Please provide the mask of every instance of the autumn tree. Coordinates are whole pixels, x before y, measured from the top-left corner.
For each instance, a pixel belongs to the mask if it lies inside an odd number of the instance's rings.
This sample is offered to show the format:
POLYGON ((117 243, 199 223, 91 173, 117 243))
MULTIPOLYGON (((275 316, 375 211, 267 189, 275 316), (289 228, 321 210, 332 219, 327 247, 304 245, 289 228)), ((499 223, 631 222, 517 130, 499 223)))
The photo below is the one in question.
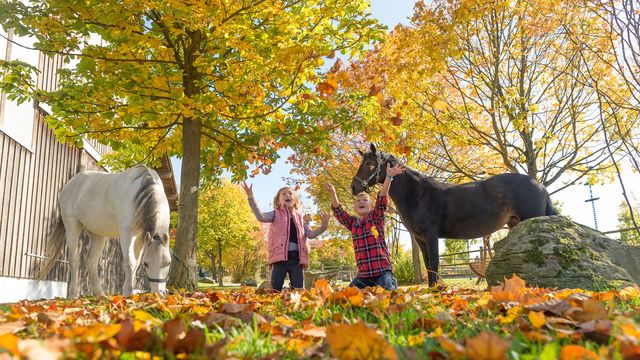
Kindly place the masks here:
POLYGON ((640 171, 640 134, 639 130, 640 112, 640 79, 637 75, 640 71, 640 15, 633 0, 624 0, 620 1, 585 1, 586 11, 593 17, 599 19, 602 26, 595 33, 587 28, 568 22, 564 25, 564 29, 575 45, 581 47, 583 58, 593 59, 592 66, 582 68, 585 85, 595 90, 597 95, 599 120, 604 130, 604 142, 607 148, 608 155, 614 167, 627 208, 628 220, 631 226, 636 229, 636 236, 640 236, 640 232, 634 209, 622 177, 623 164, 628 162, 634 171, 640 171), (612 72, 615 77, 601 76, 612 72), (599 39, 594 43, 593 38, 599 39), (619 146, 612 145, 619 142, 619 146))
POLYGON ((249 170, 266 172, 282 146, 311 142, 321 143, 331 121, 349 121, 331 117, 318 125, 317 118, 305 115, 304 111, 320 113, 327 107, 323 98, 307 101, 306 95, 325 78, 319 69, 325 57, 336 51, 355 54, 379 36, 381 29, 368 13, 368 2, 361 0, 292 0, 194 1, 184 2, 151 0, 135 1, 32 1, 8 0, 0 3, 0 25, 17 36, 31 36, 37 38, 34 47, 48 56, 61 56, 68 65, 57 70, 58 88, 50 91, 36 88, 33 73, 38 70, 20 61, 2 62, 2 90, 21 100, 31 96, 51 106, 53 110, 47 121, 61 141, 77 142, 86 135, 111 146, 114 152, 106 161, 116 168, 142 162, 154 162, 165 152, 182 157, 179 220, 169 285, 195 289, 198 204, 198 188, 201 177, 215 177, 225 169, 230 170, 236 179, 244 178, 249 170))
POLYGON ((198 253, 202 264, 211 268, 213 273, 217 272, 219 285, 222 286, 222 278, 224 274, 224 268, 234 268, 239 267, 241 273, 255 266, 261 256, 265 257, 261 227, 252 212, 246 200, 246 196, 242 189, 226 180, 222 180, 218 185, 210 184, 204 187, 199 195, 198 225, 199 229, 198 253), (218 269, 214 269, 217 260, 218 269), (223 268, 223 262, 227 265, 223 268), (254 249, 254 253, 249 252, 254 249))
MULTIPOLYGON (((388 36, 385 43, 372 50, 348 69, 351 90, 370 94, 378 99, 379 112, 370 127, 400 127, 382 139, 391 143, 398 154, 408 147, 421 154, 424 169, 457 175, 458 180, 478 179, 488 175, 507 171, 528 174, 546 186, 556 183, 564 174, 568 183, 573 183, 587 176, 607 178, 610 165, 603 141, 603 127, 599 119, 597 92, 587 85, 582 69, 593 65, 595 58, 583 55, 582 46, 574 44, 565 30, 568 22, 596 32, 605 24, 583 8, 559 1, 449 1, 417 2, 410 26, 398 26, 388 36)), ((615 76, 604 68, 600 76, 606 80, 615 76)))

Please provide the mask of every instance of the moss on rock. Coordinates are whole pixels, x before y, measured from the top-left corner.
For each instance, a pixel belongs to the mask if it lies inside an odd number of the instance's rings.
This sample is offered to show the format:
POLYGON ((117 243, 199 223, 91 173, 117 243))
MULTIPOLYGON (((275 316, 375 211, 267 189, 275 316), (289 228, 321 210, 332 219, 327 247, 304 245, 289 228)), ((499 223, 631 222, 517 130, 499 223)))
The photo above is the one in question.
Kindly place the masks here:
POLYGON ((562 216, 554 216, 529 219, 519 224, 503 239, 494 244, 495 253, 488 266, 486 273, 488 283, 494 285, 515 273, 532 286, 567 288, 582 288, 592 290, 619 288, 635 284, 640 278, 640 266, 635 265, 638 261, 636 256, 640 253, 640 249, 620 248, 624 246, 616 240, 608 238, 597 231, 573 222, 562 216))

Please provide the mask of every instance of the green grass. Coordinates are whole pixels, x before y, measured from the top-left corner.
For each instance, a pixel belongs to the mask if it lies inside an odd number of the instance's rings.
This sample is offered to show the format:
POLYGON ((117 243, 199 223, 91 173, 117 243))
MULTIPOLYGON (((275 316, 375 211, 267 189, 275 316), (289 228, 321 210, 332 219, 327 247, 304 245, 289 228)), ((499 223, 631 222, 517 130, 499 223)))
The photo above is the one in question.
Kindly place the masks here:
POLYGON ((242 287, 235 285, 225 285, 221 287, 216 283, 212 284, 210 283, 206 283, 198 282, 198 289, 201 290, 230 290, 239 289, 242 287))

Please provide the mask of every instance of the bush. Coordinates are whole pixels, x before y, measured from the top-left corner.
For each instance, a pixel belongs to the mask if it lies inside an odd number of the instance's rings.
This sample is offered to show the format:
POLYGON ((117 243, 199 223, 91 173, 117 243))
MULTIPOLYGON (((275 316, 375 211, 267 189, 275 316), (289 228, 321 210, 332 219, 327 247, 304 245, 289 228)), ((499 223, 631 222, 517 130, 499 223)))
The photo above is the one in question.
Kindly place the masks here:
POLYGON ((392 258, 394 273, 399 285, 409 285, 413 284, 414 277, 413 270, 413 261, 412 256, 410 251, 400 250, 397 256, 392 256, 392 258))

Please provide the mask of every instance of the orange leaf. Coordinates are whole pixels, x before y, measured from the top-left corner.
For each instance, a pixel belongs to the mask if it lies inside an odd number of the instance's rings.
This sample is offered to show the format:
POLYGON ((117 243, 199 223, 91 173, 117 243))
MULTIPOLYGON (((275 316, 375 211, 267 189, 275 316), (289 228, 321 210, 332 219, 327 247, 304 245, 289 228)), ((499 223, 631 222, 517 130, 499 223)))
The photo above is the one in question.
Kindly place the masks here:
POLYGON ((493 333, 484 331, 474 338, 468 339, 466 341, 466 347, 467 355, 473 360, 498 360, 507 359, 507 352, 510 347, 510 343, 493 333))
POLYGON ((314 284, 314 288, 319 295, 324 299, 328 298, 332 293, 333 291, 331 287, 326 279, 317 279, 314 284))
POLYGON ((533 311, 528 314, 528 317, 530 321, 533 326, 534 327, 539 329, 540 328, 546 323, 546 320, 543 312, 537 312, 533 311))
POLYGON ((582 308, 577 310, 578 311, 567 313, 568 317, 580 322, 585 322, 595 320, 602 320, 607 318, 608 312, 603 302, 597 300, 592 298, 589 298, 582 303, 582 308))
POLYGON ((437 340, 444 350, 448 352, 452 359, 460 359, 466 357, 466 351, 464 347, 459 343, 444 336, 439 336, 437 340))
POLYGON ((287 350, 296 352, 300 356, 304 355, 304 351, 313 345, 313 342, 309 340, 292 338, 287 341, 286 346, 287 350))
POLYGON ((368 327, 361 321, 353 325, 345 324, 328 326, 326 331, 327 335, 327 341, 333 355, 338 358, 343 360, 362 359, 398 359, 397 353, 390 343, 372 329, 368 327))
POLYGON ((596 353, 583 347, 579 345, 566 345, 561 348, 560 354, 560 360, 597 360, 598 358, 596 353))
POLYGON ((10 333, 0 335, 0 349, 4 349, 8 351, 14 355, 17 356, 19 355, 18 343, 19 339, 18 337, 10 333))

